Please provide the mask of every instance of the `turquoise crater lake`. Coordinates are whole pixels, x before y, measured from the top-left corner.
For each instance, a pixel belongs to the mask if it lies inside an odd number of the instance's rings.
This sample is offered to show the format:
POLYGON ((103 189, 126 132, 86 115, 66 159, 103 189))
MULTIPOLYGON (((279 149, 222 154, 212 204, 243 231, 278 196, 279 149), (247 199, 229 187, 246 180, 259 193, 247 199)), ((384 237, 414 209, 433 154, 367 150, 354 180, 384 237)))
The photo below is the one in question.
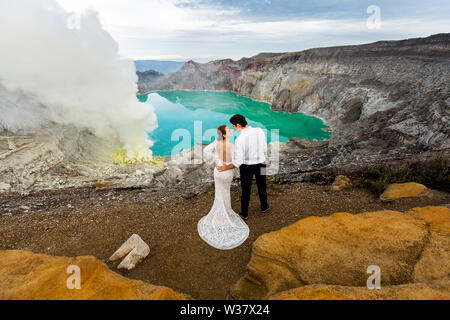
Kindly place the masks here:
MULTIPOLYGON (((231 126, 229 120, 233 114, 241 114, 246 117, 251 126, 265 129, 269 143, 273 141, 287 142, 291 137, 306 138, 312 140, 322 140, 329 139, 330 133, 324 130, 326 126, 321 119, 299 113, 294 114, 272 111, 269 104, 255 101, 230 92, 198 91, 159 91, 137 96, 142 103, 149 103, 153 105, 158 119, 158 128, 149 134, 149 138, 154 141, 153 152, 154 156, 168 156, 176 154, 183 150, 192 148, 194 143, 201 142, 207 144, 217 137, 217 127, 224 124, 231 126), (278 135, 273 130, 278 129, 278 135)), ((232 143, 238 133, 234 132, 232 143)))

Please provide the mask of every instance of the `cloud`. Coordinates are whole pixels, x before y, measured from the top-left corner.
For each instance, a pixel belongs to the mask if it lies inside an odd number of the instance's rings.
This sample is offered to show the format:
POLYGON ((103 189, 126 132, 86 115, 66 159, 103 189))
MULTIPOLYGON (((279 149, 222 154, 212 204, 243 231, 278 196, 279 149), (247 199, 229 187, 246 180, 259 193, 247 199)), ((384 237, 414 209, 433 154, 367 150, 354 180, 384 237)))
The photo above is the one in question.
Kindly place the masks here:
POLYGON ((374 1, 358 0, 266 0, 127 0, 58 0, 69 8, 78 9, 84 6, 91 6, 100 12, 101 19, 106 28, 121 45, 121 54, 130 57, 149 56, 149 50, 155 57, 209 57, 236 58, 252 55, 262 51, 296 51, 318 46, 353 44, 381 40, 400 39, 410 37, 424 36, 450 30, 450 23, 445 13, 450 6, 446 1, 431 0, 425 4, 417 0, 377 1, 381 9, 382 27, 376 30, 370 30, 365 26, 368 15, 366 9, 374 1))

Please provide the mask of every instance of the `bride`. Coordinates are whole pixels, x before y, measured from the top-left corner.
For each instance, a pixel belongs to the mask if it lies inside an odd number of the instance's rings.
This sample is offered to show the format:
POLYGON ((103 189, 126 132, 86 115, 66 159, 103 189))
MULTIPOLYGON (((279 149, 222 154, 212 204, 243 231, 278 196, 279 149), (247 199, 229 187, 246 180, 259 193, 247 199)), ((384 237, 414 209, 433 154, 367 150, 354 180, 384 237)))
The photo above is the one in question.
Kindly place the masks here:
MULTIPOLYGON (((198 232, 201 238, 210 245, 218 249, 225 250, 229 250, 239 246, 249 237, 249 228, 236 212, 232 211, 230 189, 234 174, 233 170, 219 172, 216 167, 214 170, 215 192, 215 199, 211 210, 208 215, 202 218, 198 224, 198 232)), ((220 165, 227 165, 231 163, 234 152, 233 147, 229 140, 232 135, 232 131, 228 126, 224 125, 218 128, 218 132, 219 138, 205 148, 204 154, 207 159, 213 159, 220 165)))

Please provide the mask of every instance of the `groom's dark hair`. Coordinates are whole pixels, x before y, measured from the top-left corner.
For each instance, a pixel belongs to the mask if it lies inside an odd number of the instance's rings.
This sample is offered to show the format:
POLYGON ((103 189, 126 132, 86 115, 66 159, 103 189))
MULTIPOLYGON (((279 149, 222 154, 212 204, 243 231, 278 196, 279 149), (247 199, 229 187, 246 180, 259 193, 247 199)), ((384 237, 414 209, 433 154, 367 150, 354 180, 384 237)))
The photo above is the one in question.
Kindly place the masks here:
POLYGON ((237 125, 238 124, 242 126, 242 127, 246 127, 248 124, 245 117, 241 115, 237 114, 230 119, 230 121, 233 125, 237 125))

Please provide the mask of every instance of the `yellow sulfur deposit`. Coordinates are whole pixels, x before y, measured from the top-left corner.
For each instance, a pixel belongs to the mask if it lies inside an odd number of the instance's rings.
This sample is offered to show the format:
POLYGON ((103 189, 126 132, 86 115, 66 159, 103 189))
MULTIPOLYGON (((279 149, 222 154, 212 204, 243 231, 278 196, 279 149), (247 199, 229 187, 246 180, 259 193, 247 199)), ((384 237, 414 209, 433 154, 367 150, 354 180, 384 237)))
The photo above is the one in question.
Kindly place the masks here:
POLYGON ((151 162, 158 166, 158 168, 162 169, 164 166, 165 158, 163 157, 153 157, 153 160, 151 162))
POLYGON ((161 170, 164 166, 165 157, 152 157, 150 160, 146 155, 142 155, 138 154, 134 157, 131 160, 127 155, 127 154, 125 150, 120 150, 115 153, 113 157, 113 162, 116 164, 124 164, 145 163, 151 163, 157 165, 161 170))

